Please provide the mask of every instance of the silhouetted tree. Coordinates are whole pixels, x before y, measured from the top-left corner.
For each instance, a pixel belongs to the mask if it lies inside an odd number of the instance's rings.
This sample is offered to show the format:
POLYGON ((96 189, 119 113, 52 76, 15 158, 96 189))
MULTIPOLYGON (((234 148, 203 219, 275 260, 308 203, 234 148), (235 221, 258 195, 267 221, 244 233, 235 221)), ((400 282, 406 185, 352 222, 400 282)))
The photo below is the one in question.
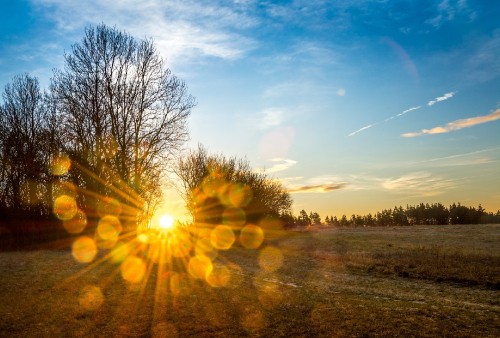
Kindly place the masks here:
POLYGON ((312 225, 321 225, 321 219, 320 215, 316 212, 311 212, 309 216, 310 220, 312 225))
POLYGON ((56 131, 49 104, 46 104, 37 79, 25 74, 14 77, 13 82, 6 85, 2 96, 3 102, 0 107, 0 204, 7 208, 36 212, 47 215, 50 202, 45 199, 50 194, 50 184, 51 176, 49 168, 50 159, 57 150, 53 144, 56 131))
POLYGON ((297 217, 297 221, 299 225, 304 226, 308 226, 312 224, 312 222, 309 216, 305 210, 303 209, 299 212, 299 216, 297 217))
POLYGON ((180 180, 187 208, 193 217, 194 222, 199 224, 203 223, 216 224, 227 222, 239 222, 238 217, 244 217, 243 221, 256 222, 266 217, 278 218, 291 214, 290 210, 292 201, 288 191, 277 181, 268 178, 265 174, 256 172, 251 169, 248 161, 233 157, 229 158, 222 155, 209 155, 205 148, 199 146, 197 150, 190 153, 178 161, 175 171, 180 180), (242 216, 240 211, 244 212, 242 216))
POLYGON ((113 28, 100 25, 87 28, 82 41, 72 46, 72 52, 65 55, 65 65, 63 70, 55 72, 51 88, 61 122, 63 149, 77 165, 71 172, 72 178, 79 187, 93 194, 80 197, 85 208, 94 208, 98 200, 93 196, 112 196, 129 206, 129 217, 134 221, 144 209, 148 215, 161 197, 162 180, 170 162, 188 137, 186 122, 195 101, 187 92, 185 84, 171 73, 151 40, 135 40, 132 36, 113 28))
MULTIPOLYGON (((338 226, 372 226, 376 225, 381 226, 392 226, 397 225, 401 226, 412 225, 467 224, 485 224, 500 223, 500 210, 496 214, 486 212, 480 204, 477 208, 473 207, 466 207, 459 204, 452 204, 449 209, 440 203, 421 203, 415 206, 407 205, 405 209, 401 206, 395 206, 394 209, 384 209, 378 212, 374 216, 370 213, 364 216, 353 214, 349 219, 343 214, 339 222, 336 216, 327 216, 324 224, 338 226)), ((311 224, 313 218, 316 213, 311 211, 309 215, 303 209, 295 220, 298 225, 311 224)))
POLYGON ((339 225, 342 226, 348 226, 349 224, 349 222, 346 215, 344 213, 341 217, 340 222, 339 220, 339 225))

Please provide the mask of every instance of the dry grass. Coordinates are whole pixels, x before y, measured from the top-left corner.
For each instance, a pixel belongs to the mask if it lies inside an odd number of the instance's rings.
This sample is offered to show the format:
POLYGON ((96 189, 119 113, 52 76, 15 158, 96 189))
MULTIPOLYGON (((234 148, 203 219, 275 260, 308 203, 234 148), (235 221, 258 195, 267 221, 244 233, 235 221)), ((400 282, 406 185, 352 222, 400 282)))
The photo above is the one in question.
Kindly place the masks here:
POLYGON ((0 252, 0 336, 31 337, 77 336, 84 337, 155 337, 298 336, 353 336, 496 337, 500 335, 500 302, 498 290, 500 249, 499 245, 500 225, 480 225, 475 226, 356 229, 328 229, 309 232, 289 232, 264 244, 279 249, 283 256, 283 266, 272 272, 262 270, 258 263, 260 251, 235 247, 217 260, 216 264, 227 264, 231 272, 231 280, 225 288, 212 288, 205 283, 188 277, 178 265, 176 269, 183 281, 175 293, 169 285, 171 274, 154 265, 144 283, 135 286, 122 281, 117 264, 104 263, 91 268, 75 262, 68 251, 0 252), (87 309, 81 303, 88 285, 100 288, 103 302, 92 310, 92 298, 87 309))

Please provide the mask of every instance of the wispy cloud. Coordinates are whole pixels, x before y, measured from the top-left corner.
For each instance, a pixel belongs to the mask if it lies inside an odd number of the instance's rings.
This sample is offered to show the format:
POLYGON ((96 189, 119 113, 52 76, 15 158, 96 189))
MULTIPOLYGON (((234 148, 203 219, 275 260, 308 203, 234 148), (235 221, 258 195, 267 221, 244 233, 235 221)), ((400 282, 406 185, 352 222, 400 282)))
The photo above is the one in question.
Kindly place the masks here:
POLYGON ((468 79, 468 81, 479 82, 483 82, 498 77, 500 74, 500 29, 496 29, 490 37, 476 41, 477 46, 469 47, 457 56, 460 60, 465 60, 464 69, 464 74, 468 79))
POLYGON ((388 178, 382 181, 381 184, 382 188, 391 191, 405 193, 411 192, 423 196, 436 196, 456 187, 456 182, 450 179, 446 179, 428 172, 415 172, 394 178, 388 178))
POLYGON ((434 16, 424 21, 424 23, 433 27, 438 30, 444 23, 455 20, 458 16, 468 21, 473 21, 477 16, 476 12, 469 8, 466 0, 443 0, 437 4, 436 11, 434 16))
POLYGON ((291 193, 324 193, 344 188, 346 185, 345 183, 342 183, 338 184, 332 184, 314 185, 298 186, 300 187, 290 188, 288 191, 291 193))
POLYGON ((274 163, 273 166, 267 169, 263 170, 264 172, 268 173, 272 173, 284 171, 297 164, 297 161, 289 159, 280 158, 277 158, 269 160, 274 163))
POLYGON ((491 122, 500 119, 500 109, 495 110, 497 111, 487 115, 480 116, 464 119, 460 119, 449 123, 444 126, 439 126, 429 129, 423 129, 419 132, 415 132, 405 133, 400 136, 408 138, 429 134, 438 134, 447 133, 452 131, 456 131, 461 129, 471 127, 480 124, 491 122))
POLYGON ((138 38, 153 37, 160 52, 169 57, 169 61, 180 62, 184 60, 208 56, 229 59, 238 58, 254 46, 255 41, 244 35, 244 30, 258 25, 258 19, 254 16, 247 15, 243 3, 226 6, 220 3, 204 4, 193 0, 176 1, 144 0, 138 3, 127 0, 105 1, 92 0, 88 1, 72 0, 31 0, 38 10, 40 14, 52 19, 60 30, 81 35, 82 28, 90 24, 97 24, 104 22, 109 25, 125 30, 138 38))
POLYGON ((302 177, 289 177, 280 179, 287 188, 290 193, 325 193, 337 190, 346 188, 349 184, 338 179, 338 177, 327 175, 323 175, 321 176, 313 177, 305 179, 302 177))
POLYGON ((369 125, 368 125, 361 128, 355 131, 350 133, 348 136, 352 136, 358 133, 368 129, 378 124, 379 123, 374 123, 369 125))
POLYGON ((429 106, 431 106, 438 102, 444 101, 448 99, 453 97, 456 92, 451 92, 447 93, 442 96, 438 97, 434 100, 429 101, 427 104, 429 106))
MULTIPOLYGON (((387 122, 391 120, 402 116, 412 111, 414 111, 419 109, 423 106, 414 106, 399 113, 390 117, 386 118, 383 122, 387 122)), ((426 105, 431 106, 438 102, 446 100, 452 97, 457 93, 455 92, 449 92, 435 99, 428 102, 426 105)), ((377 122, 363 127, 355 131, 348 134, 349 137, 355 135, 372 127, 376 125, 381 123, 382 122, 377 122)))
POLYGON ((283 108, 279 108, 273 107, 275 108, 269 108, 265 109, 259 113, 259 116, 257 120, 257 127, 260 129, 265 129, 281 125, 285 118, 285 111, 283 108))
POLYGON ((290 193, 324 193, 344 189, 352 192, 363 191, 384 191, 395 194, 409 196, 434 196, 443 194, 457 187, 459 179, 452 179, 440 176, 428 171, 418 171, 402 174, 392 177, 372 175, 366 173, 352 174, 345 177, 330 176, 326 175, 305 179, 301 177, 286 178, 281 180, 287 188, 290 193))
POLYGON ((499 160, 494 158, 491 156, 485 156, 485 153, 491 153, 500 150, 500 147, 493 147, 495 148, 490 148, 478 150, 471 152, 440 157, 430 159, 421 161, 416 161, 407 164, 412 167, 422 165, 436 167, 461 166, 470 165, 477 165, 498 162, 499 160))
POLYGON ((403 112, 400 113, 390 117, 385 120, 384 122, 386 122, 395 118, 399 117, 408 113, 412 111, 417 110, 421 108, 421 106, 416 106, 403 111, 403 112))
MULTIPOLYGON (((395 118, 397 118, 410 112, 421 108, 421 106, 415 106, 417 107, 412 107, 403 111, 404 112, 399 113, 388 118, 383 121, 384 122, 390 121, 391 120, 395 118)), ((377 122, 363 127, 359 129, 348 134, 349 137, 353 136, 359 133, 375 126, 382 122, 377 122)))

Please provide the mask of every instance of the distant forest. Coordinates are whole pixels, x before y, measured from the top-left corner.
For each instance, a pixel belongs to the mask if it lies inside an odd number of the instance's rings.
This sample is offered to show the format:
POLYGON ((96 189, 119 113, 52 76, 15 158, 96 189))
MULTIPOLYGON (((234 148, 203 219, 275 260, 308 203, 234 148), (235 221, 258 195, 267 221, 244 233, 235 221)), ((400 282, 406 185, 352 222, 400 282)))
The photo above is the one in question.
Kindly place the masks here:
POLYGON ((54 71, 48 90, 42 90, 37 78, 27 74, 16 75, 0 94, 0 250, 57 241, 62 247, 71 242, 71 236, 79 234, 97 238, 95 231, 99 224, 114 227, 114 246, 120 234, 136 231, 138 226, 145 227, 161 202, 164 184, 172 170, 181 179, 188 207, 195 221, 214 225, 222 223, 257 223, 266 217, 279 218, 285 227, 318 225, 345 226, 384 226, 399 225, 500 223, 500 211, 487 213, 480 204, 477 208, 454 204, 447 208, 441 204, 423 204, 384 210, 373 215, 328 216, 323 220, 317 212, 301 211, 298 216, 292 215, 290 193, 278 182, 253 172, 246 161, 208 153, 201 147, 182 159, 182 149, 189 138, 187 120, 197 102, 188 92, 184 82, 172 74, 151 40, 136 40, 126 33, 103 25, 87 28, 81 42, 73 45, 71 51, 64 55, 64 68, 54 71), (111 222, 107 216, 114 216, 112 225, 103 222, 111 222))
POLYGON ((423 225, 473 224, 495 224, 500 223, 500 209, 495 213, 485 211, 481 205, 476 208, 462 205, 459 203, 454 203, 447 208, 443 204, 439 203, 428 204, 420 203, 419 205, 411 206, 407 205, 406 208, 396 206, 392 209, 385 209, 372 215, 371 213, 363 216, 353 214, 348 218, 345 214, 340 217, 340 219, 335 216, 326 216, 323 221, 321 217, 317 212, 308 212, 301 210, 298 216, 289 215, 286 222, 291 226, 312 226, 317 225, 340 226, 400 226, 423 225))

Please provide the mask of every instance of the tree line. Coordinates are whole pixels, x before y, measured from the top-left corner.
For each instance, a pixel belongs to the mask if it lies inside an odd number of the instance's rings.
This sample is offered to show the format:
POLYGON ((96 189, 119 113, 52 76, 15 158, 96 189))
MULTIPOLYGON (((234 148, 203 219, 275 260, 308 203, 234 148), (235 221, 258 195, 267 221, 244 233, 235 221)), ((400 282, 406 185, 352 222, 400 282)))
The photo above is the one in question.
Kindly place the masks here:
POLYGON ((64 68, 55 70, 48 89, 42 90, 36 77, 26 74, 17 75, 4 87, 0 107, 0 231, 18 231, 23 227, 44 227, 41 221, 28 226, 19 221, 13 226, 11 220, 52 220, 55 216, 62 221, 82 211, 89 223, 98 218, 101 211, 119 208, 124 227, 132 226, 148 217, 160 201, 164 175, 188 138, 187 119, 195 103, 184 82, 171 73, 151 40, 137 40, 128 34, 105 25, 87 28, 81 42, 74 44, 70 52, 64 55, 64 68), (57 196, 66 196, 57 203, 57 196))
POLYGON ((227 157, 221 154, 210 154, 201 144, 197 149, 180 158, 174 169, 181 182, 181 187, 188 211, 193 217, 193 223, 200 225, 226 224, 237 228, 247 223, 258 223, 264 219, 284 220, 291 212, 292 200, 288 191, 279 181, 268 178, 265 174, 254 171, 247 160, 234 157, 227 157))
POLYGON ((63 69, 54 69, 49 88, 42 90, 37 78, 28 74, 17 75, 5 87, 1 95, 0 108, 0 237, 36 243, 46 234, 51 240, 58 231, 61 235, 87 233, 92 236, 99 222, 106 215, 111 215, 119 220, 119 232, 132 231, 147 225, 162 199, 162 191, 167 181, 167 175, 174 173, 180 180, 180 189, 195 223, 212 224, 226 223, 232 225, 250 222, 256 223, 265 218, 279 219, 282 215, 290 214, 292 200, 288 192, 280 183, 252 170, 248 161, 218 154, 210 154, 201 146, 185 155, 183 146, 188 139, 187 119, 196 103, 183 81, 173 75, 150 39, 138 40, 126 33, 103 25, 86 27, 82 40, 72 46, 71 51, 65 54, 63 69))
POLYGON ((287 222, 290 226, 308 226, 317 225, 340 226, 400 226, 423 225, 471 224, 496 224, 500 223, 500 210, 495 213, 486 211, 480 204, 478 207, 465 206, 458 203, 454 203, 447 207, 440 203, 421 203, 417 205, 407 205, 406 208, 396 206, 392 209, 385 209, 379 212, 372 214, 362 215, 352 214, 349 218, 345 214, 338 218, 335 216, 326 216, 323 221, 319 214, 312 211, 308 214, 305 210, 301 210, 297 216, 289 215, 287 222))

